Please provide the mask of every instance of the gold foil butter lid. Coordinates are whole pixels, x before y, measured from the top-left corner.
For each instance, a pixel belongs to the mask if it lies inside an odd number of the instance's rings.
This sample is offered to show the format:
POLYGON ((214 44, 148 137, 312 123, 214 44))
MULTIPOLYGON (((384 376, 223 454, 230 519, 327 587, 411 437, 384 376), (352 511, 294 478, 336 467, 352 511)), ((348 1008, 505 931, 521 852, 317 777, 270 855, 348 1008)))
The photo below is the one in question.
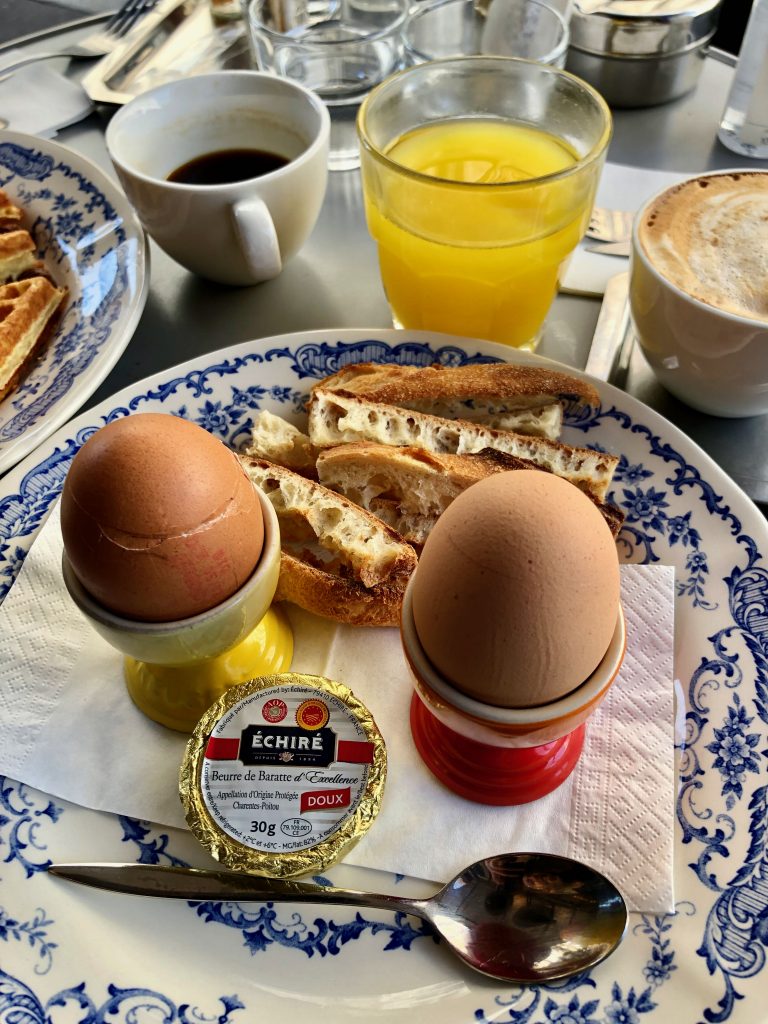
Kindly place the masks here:
POLYGON ((287 877, 319 872, 335 861, 368 830, 380 808, 386 774, 385 743, 370 712, 345 685, 319 676, 288 673, 261 677, 231 688, 204 713, 189 740, 180 772, 180 794, 189 828, 216 860, 232 869, 272 877, 287 877))

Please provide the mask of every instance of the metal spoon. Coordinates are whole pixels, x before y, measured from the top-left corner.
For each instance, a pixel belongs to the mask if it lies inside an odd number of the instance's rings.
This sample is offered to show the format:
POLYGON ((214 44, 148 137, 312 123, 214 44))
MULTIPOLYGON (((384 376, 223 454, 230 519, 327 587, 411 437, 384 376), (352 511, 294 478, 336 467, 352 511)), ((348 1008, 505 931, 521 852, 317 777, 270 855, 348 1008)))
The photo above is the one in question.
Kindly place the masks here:
POLYGON ((51 874, 98 888, 132 894, 200 901, 216 900, 281 902, 350 905, 405 913, 424 919, 468 966, 490 977, 513 983, 549 982, 583 972, 606 958, 621 941, 627 924, 627 907, 618 889, 600 873, 572 859, 539 853, 510 853, 484 859, 469 866, 428 899, 415 899, 336 888, 288 880, 270 879, 231 872, 134 864, 59 864, 48 867, 51 874))

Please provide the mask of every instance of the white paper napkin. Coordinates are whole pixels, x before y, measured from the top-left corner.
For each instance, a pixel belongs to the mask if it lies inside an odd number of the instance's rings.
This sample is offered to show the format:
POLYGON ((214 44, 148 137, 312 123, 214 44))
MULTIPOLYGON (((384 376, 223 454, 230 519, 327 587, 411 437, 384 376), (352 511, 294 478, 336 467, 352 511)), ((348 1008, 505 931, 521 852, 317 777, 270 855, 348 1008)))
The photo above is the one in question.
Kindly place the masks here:
MULTIPOLYGON (((449 793, 424 767, 410 739, 408 716, 411 686, 396 630, 340 627, 291 607, 296 643, 293 670, 333 677, 347 684, 372 712, 384 736, 388 752, 388 776, 382 809, 372 828, 346 858, 346 862, 444 881, 477 858, 511 850, 550 851, 589 862, 620 884, 632 909, 658 914, 673 910, 672 874, 674 807, 673 734, 673 568, 656 566, 622 567, 622 593, 628 628, 627 655, 618 680, 588 726, 585 749, 574 773, 557 791, 534 803, 508 808, 474 804, 449 793)), ((177 777, 186 738, 149 721, 132 704, 123 685, 121 657, 94 633, 69 599, 60 577, 61 542, 58 513, 55 509, 29 554, 19 577, 0 610, 0 772, 53 795, 92 808, 124 814, 170 826, 185 827, 177 793, 177 777)))
POLYGON ((88 115, 93 105, 80 84, 67 78, 41 61, 18 69, 3 80, 3 68, 11 66, 23 53, 18 50, 12 50, 0 55, 0 126, 13 130, 49 138, 55 136, 58 130, 81 120, 88 115))
MULTIPOLYGON (((612 209, 620 209, 634 213, 655 193, 689 175, 683 173, 652 170, 611 163, 605 163, 597 191, 596 205, 612 209)), ((626 270, 628 265, 628 258, 591 253, 586 250, 586 245, 597 244, 586 238, 574 253, 563 279, 561 288, 594 296, 601 296, 609 279, 614 275, 626 270)))

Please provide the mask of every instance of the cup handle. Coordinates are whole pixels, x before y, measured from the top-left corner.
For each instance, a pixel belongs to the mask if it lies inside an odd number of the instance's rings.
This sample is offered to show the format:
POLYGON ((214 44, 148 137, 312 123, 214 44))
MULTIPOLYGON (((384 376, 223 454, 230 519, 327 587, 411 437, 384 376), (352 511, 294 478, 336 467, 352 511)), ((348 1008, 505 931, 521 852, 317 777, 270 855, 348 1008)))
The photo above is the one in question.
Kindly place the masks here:
POLYGON ((282 263, 277 235, 272 218, 264 201, 257 196, 234 203, 231 211, 234 229, 247 264, 256 282, 265 281, 278 276, 282 269, 282 263))

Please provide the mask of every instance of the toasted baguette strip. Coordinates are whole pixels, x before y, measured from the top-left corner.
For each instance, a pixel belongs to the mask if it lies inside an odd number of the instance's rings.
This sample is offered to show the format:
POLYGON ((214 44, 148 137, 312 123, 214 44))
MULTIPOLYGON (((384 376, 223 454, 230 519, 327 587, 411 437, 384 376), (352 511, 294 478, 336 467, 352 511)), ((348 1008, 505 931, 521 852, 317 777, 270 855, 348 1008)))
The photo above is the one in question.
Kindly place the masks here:
POLYGON ((65 289, 55 287, 45 277, 37 277, 0 286, 0 400, 16 386, 49 337, 46 328, 50 326, 66 294, 65 289))
POLYGON ((519 458, 525 458, 569 480, 604 501, 618 459, 614 456, 592 450, 572 447, 545 439, 521 435, 510 431, 497 431, 466 421, 445 419, 414 411, 409 411, 315 387, 309 406, 309 436, 314 447, 319 449, 353 441, 369 441, 396 446, 413 446, 440 454, 465 454, 491 448, 519 458))
POLYGON ((456 411, 449 418, 471 418, 464 415, 461 407, 468 402, 476 409, 484 409, 490 412, 546 406, 555 398, 571 400, 593 406, 601 404, 598 393, 588 381, 544 367, 497 363, 484 363, 450 367, 435 364, 424 367, 364 363, 349 366, 320 382, 317 386, 446 417, 445 406, 455 407, 456 411))
POLYGON ((480 367, 461 367, 474 372, 455 377, 451 369, 438 366, 425 368, 360 364, 349 367, 315 386, 343 394, 371 400, 444 418, 480 422, 487 427, 556 440, 562 431, 563 405, 553 394, 535 394, 536 388, 529 394, 509 394, 520 381, 507 371, 521 369, 503 364, 484 364, 480 367), (473 394, 469 388, 477 378, 481 393, 473 394), (488 393, 482 394, 483 382, 488 393))
POLYGON ((275 601, 288 601, 323 618, 354 626, 383 627, 399 625, 403 599, 408 577, 402 575, 368 589, 361 584, 317 568, 283 550, 281 557, 280 577, 275 595, 275 601))
POLYGON ((340 495, 291 471, 245 455, 242 461, 250 478, 270 499, 286 527, 283 532, 287 544, 316 548, 312 557, 323 561, 323 567, 337 567, 343 562, 346 570, 368 587, 381 583, 405 566, 410 570, 415 566, 415 557, 410 547, 391 531, 383 527, 375 517, 340 495))
POLYGON ((291 601, 320 616, 355 625, 394 625, 398 623, 405 588, 418 559, 413 548, 375 516, 336 493, 289 470, 249 456, 241 456, 241 461, 252 482, 269 497, 278 515, 283 553, 276 599, 291 601))
POLYGON ((306 476, 316 477, 315 462, 315 455, 308 436, 286 420, 265 410, 261 410, 255 416, 249 445, 244 453, 286 467, 306 476))
MULTIPOLYGON (((317 469, 321 483, 376 514, 412 544, 422 546, 439 517, 453 500, 468 487, 489 475, 516 470, 541 470, 534 463, 490 449, 467 455, 439 455, 416 448, 386 446, 362 442, 326 449, 318 456, 317 469)), ((618 534, 625 517, 621 510, 590 496, 603 515, 614 537, 618 534)))
POLYGON ((322 484, 343 494, 356 503, 368 508, 375 499, 391 500, 412 512, 428 517, 437 517, 444 511, 448 503, 469 486, 500 468, 513 469, 528 467, 536 468, 532 463, 488 449, 478 453, 463 455, 441 455, 414 447, 396 447, 359 441, 326 449, 319 454, 317 462, 318 476, 322 484))

